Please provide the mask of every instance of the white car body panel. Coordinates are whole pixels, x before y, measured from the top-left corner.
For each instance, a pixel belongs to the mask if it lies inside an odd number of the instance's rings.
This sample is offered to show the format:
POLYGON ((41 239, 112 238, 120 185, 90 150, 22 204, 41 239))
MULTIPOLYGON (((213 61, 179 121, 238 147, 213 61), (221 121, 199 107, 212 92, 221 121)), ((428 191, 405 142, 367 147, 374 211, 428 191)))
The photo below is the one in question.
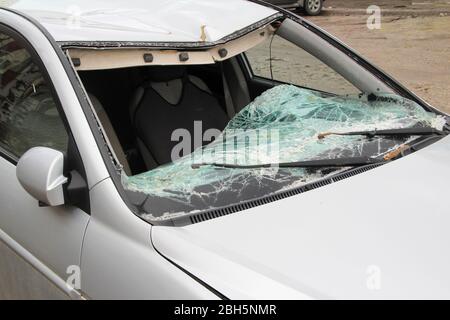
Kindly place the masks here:
POLYGON ((252 24, 264 19, 276 13, 275 10, 242 0, 219 1, 201 0, 184 1, 176 0, 134 0, 131 8, 129 1, 98 1, 82 0, 75 2, 69 0, 57 1, 44 1, 20 0, 9 6, 36 18, 52 35, 56 41, 68 42, 73 41, 91 41, 96 42, 105 41, 150 42, 201 42, 201 28, 205 25, 206 42, 212 42, 217 41, 252 24), (236 14, 236 8, 239 8, 239 14, 236 14))
POLYGON ((0 259, 0 279, 1 283, 0 288, 0 300, 9 299, 44 299, 59 300, 71 298, 76 299, 80 298, 79 292, 71 286, 67 285, 65 280, 58 275, 17 242, 0 229, 0 255, 3 259, 0 259))
POLYGON ((67 270, 69 266, 79 266, 80 258, 84 233, 90 217, 79 208, 62 206, 54 207, 38 207, 38 202, 25 191, 16 179, 16 171, 14 165, 0 157, 0 201, 1 205, 0 216, 0 239, 42 272, 60 288, 67 293, 71 294, 71 288, 64 283, 68 276, 67 270))
MULTIPOLYGON (((154 246, 162 253, 219 290, 224 294, 230 293, 229 299, 245 297, 240 293, 235 297, 236 288, 243 288, 250 280, 265 277, 270 280, 256 288, 251 286, 248 292, 264 288, 272 280, 313 298, 356 299, 450 299, 450 257, 447 252, 450 241, 450 211, 446 201, 450 176, 450 137, 446 137, 430 146, 406 157, 356 176, 295 196, 219 218, 181 228, 153 227, 152 238, 154 246), (238 265, 242 268, 253 270, 257 275, 243 277, 237 267, 229 269, 223 265, 238 265), (375 273, 379 278, 374 286, 370 283, 375 273)), ((280 292, 260 292, 255 297, 277 297, 280 292)))
POLYGON ((150 239, 151 226, 131 213, 120 197, 111 179, 107 179, 98 184, 91 191, 92 216, 85 236, 82 259, 82 287, 87 296, 98 299, 218 299, 216 295, 165 259, 151 246, 150 239))

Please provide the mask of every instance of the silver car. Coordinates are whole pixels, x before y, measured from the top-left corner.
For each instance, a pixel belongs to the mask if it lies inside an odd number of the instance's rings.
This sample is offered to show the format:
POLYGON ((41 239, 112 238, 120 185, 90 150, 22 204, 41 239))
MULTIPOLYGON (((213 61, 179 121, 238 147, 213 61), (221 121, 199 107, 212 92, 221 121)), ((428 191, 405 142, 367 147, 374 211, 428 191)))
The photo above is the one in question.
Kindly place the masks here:
POLYGON ((0 12, 0 298, 145 299, 341 299, 450 298, 449 211, 446 199, 450 154, 447 117, 331 35, 291 12, 259 1, 168 1, 139 0, 117 1, 46 1, 11 0, 0 12))
POLYGON ((318 15, 322 11, 323 3, 324 5, 324 0, 266 0, 266 2, 279 6, 283 8, 294 9, 303 9, 306 14, 311 15, 318 15))

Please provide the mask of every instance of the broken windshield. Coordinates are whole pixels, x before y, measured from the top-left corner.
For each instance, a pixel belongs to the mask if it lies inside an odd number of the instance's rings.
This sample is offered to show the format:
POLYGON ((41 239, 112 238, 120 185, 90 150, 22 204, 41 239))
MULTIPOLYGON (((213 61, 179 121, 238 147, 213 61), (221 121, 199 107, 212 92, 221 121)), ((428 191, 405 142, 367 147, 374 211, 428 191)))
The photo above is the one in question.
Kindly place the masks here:
POLYGON ((394 94, 362 94, 351 96, 332 96, 290 85, 279 85, 268 90, 240 111, 229 123, 215 141, 175 161, 146 172, 132 176, 121 175, 124 188, 131 194, 134 204, 140 208, 142 218, 152 221, 175 218, 181 215, 228 206, 295 188, 332 174, 349 169, 349 166, 341 167, 298 168, 294 167, 246 168, 219 167, 211 165, 195 166, 200 163, 234 164, 243 166, 273 163, 356 157, 379 157, 417 139, 417 135, 383 136, 333 134, 324 139, 317 137, 322 132, 343 132, 424 127, 431 127, 441 131, 445 123, 444 117, 426 111, 414 102, 394 94))

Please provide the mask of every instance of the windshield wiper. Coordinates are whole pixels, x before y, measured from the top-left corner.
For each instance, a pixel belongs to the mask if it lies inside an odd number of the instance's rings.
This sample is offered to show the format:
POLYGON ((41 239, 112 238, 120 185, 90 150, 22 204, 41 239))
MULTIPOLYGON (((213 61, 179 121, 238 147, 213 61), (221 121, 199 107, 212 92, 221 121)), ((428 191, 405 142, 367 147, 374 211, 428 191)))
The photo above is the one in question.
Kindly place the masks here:
POLYGON ((380 130, 361 131, 345 132, 342 133, 338 132, 326 132, 318 134, 318 139, 323 139, 330 135, 347 135, 345 136, 361 135, 369 137, 382 136, 395 136, 400 137, 416 135, 445 135, 445 132, 436 129, 431 127, 413 127, 409 128, 390 129, 380 130))
POLYGON ((266 168, 274 167, 291 168, 297 167, 302 168, 308 168, 331 167, 358 166, 378 163, 385 162, 385 160, 376 158, 368 157, 351 157, 347 158, 325 159, 293 162, 264 164, 246 165, 229 164, 221 163, 205 163, 193 164, 190 166, 194 169, 198 169, 202 166, 212 166, 224 168, 238 168, 243 169, 266 168))
POLYGON ((247 165, 243 165, 220 163, 206 163, 192 164, 191 169, 197 169, 203 166, 212 166, 224 168, 239 169, 244 169, 267 168, 273 167, 290 168, 310 168, 333 167, 360 166, 383 163, 390 161, 401 156, 404 151, 411 149, 411 146, 404 144, 394 150, 387 153, 381 158, 367 157, 353 157, 329 159, 323 159, 303 161, 293 162, 247 165))

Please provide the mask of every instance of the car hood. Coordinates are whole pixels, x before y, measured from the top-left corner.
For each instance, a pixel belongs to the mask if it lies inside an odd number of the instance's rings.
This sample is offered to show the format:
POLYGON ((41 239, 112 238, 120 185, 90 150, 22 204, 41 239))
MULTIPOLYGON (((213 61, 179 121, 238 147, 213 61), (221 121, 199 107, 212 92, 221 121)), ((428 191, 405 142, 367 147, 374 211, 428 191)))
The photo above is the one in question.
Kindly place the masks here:
POLYGON ((152 228, 152 240, 155 247, 161 254, 227 297, 234 299, 295 298, 324 298, 341 299, 450 298, 450 255, 447 248, 450 243, 450 212, 447 201, 450 176, 450 136, 445 138, 413 154, 364 173, 288 198, 226 216, 183 227, 170 227, 156 226, 152 228))

